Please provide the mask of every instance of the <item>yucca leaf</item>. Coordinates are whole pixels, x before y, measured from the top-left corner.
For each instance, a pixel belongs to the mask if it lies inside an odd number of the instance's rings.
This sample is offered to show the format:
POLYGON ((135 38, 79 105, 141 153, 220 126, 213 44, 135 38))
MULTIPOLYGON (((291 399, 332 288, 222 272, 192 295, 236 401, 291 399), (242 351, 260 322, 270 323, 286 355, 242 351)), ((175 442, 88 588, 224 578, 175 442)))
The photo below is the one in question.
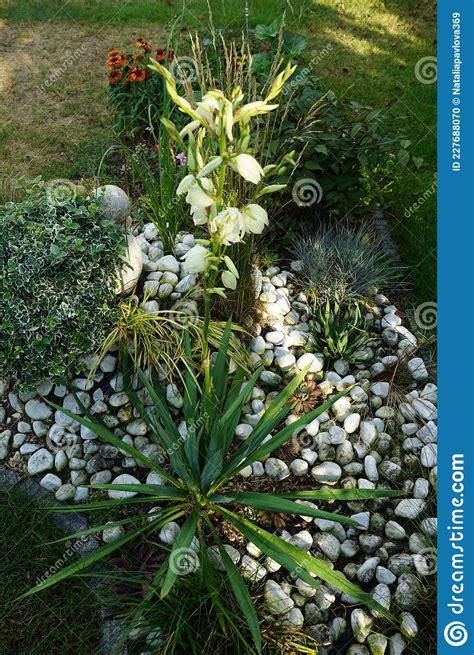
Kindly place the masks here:
POLYGON ((228 368, 228 346, 231 334, 232 323, 230 317, 226 324, 222 338, 222 341, 217 354, 215 362, 212 367, 212 376, 213 388, 218 407, 221 407, 222 400, 224 399, 227 386, 228 368))
POLYGON ((169 565, 163 585, 161 589, 161 598, 163 598, 169 593, 179 574, 178 564, 173 558, 181 554, 183 550, 189 549, 196 531, 198 516, 197 512, 194 512, 188 516, 181 528, 174 542, 173 547, 169 556, 169 565))
MULTIPOLYGON (((184 380, 184 401, 183 410, 185 419, 187 423, 193 419, 196 408, 198 404, 197 393, 197 382, 195 376, 188 370, 186 370, 184 380)), ((184 348, 186 357, 188 358, 191 363, 192 359, 192 351, 189 332, 185 330, 184 339, 184 348)))
POLYGON ((257 448, 244 459, 235 465, 232 469, 226 468, 223 474, 217 481, 218 485, 233 477, 243 468, 259 460, 261 460, 267 455, 281 446, 289 440, 295 433, 298 428, 305 426, 315 418, 328 409, 340 398, 347 394, 352 387, 351 386, 336 394, 330 399, 304 416, 284 428, 269 440, 257 448))
POLYGON ((307 500, 311 499, 318 500, 326 500, 331 501, 335 500, 344 501, 348 501, 380 498, 387 497, 395 497, 405 495, 407 493, 401 490, 385 489, 381 488, 377 489, 358 489, 330 489, 308 490, 293 492, 279 492, 279 496, 283 498, 307 500))
POLYGON ((392 618, 390 613, 370 595, 348 580, 340 573, 332 569, 325 563, 306 552, 253 524, 245 518, 236 515, 220 506, 212 506, 235 526, 249 540, 269 556, 283 566, 289 571, 295 573, 303 580, 315 588, 319 587, 318 583, 312 578, 311 573, 329 584, 354 597, 367 606, 379 612, 386 618, 392 618))
POLYGON ((219 536, 209 520, 207 520, 208 526, 217 545, 222 561, 223 565, 228 577, 233 593, 245 619, 255 643, 258 653, 262 652, 261 634, 257 614, 247 587, 238 569, 228 554, 219 536))
POLYGON ((171 475, 159 466, 152 460, 144 455, 139 451, 118 437, 99 422, 85 418, 70 411, 63 407, 59 406, 52 401, 48 401, 54 408, 63 413, 100 436, 105 441, 125 452, 132 457, 146 465, 147 467, 156 472, 169 481, 173 486, 180 487, 180 483, 171 475))
MULTIPOLYGON (((148 513, 147 514, 137 515, 99 525, 94 526, 63 537, 52 543, 67 541, 78 539, 83 536, 91 535, 110 528, 122 526, 141 520, 146 520, 151 518, 152 514, 148 513)), ((168 508, 165 510, 157 510, 157 512, 153 514, 154 528, 159 529, 165 523, 170 521, 177 517, 181 516, 185 511, 179 505, 172 508, 168 508)))
MULTIPOLYGON (((167 487, 162 485, 152 484, 125 484, 105 483, 103 484, 97 484, 87 485, 90 489, 106 490, 130 492, 152 496, 154 496, 156 500, 163 500, 180 498, 182 499, 187 497, 186 490, 167 487)), ((142 499, 142 502, 148 502, 148 499, 142 499)))
MULTIPOLYGON (((224 502, 234 502, 241 505, 248 506, 272 512, 297 515, 310 516, 314 518, 326 519, 353 527, 360 527, 356 521, 345 516, 339 515, 296 503, 283 497, 278 494, 274 494, 254 492, 239 492, 234 495, 231 501, 227 500, 224 502)), ((209 498, 213 502, 219 502, 214 495, 209 498)))
POLYGON ((208 459, 205 465, 201 475, 201 488, 205 493, 208 491, 209 487, 219 474, 222 470, 223 450, 218 450, 208 459))
POLYGON ((23 594, 16 599, 18 600, 25 598, 33 594, 43 590, 95 564, 116 550, 145 532, 152 529, 151 523, 135 528, 111 543, 107 544, 83 557, 62 569, 23 594))

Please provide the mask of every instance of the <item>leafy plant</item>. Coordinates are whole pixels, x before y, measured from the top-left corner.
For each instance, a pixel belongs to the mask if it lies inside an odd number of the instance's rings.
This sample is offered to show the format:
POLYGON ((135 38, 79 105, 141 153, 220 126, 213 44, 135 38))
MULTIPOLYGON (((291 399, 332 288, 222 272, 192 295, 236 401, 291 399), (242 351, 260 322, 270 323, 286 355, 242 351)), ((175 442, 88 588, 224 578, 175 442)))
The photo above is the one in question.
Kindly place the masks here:
POLYGON ((80 356, 91 352, 104 340, 114 321, 116 314, 116 301, 113 280, 126 246, 124 232, 118 225, 102 216, 95 200, 78 195, 73 184, 64 180, 48 185, 37 178, 28 191, 25 199, 17 203, 7 202, 0 210, 0 264, 2 271, 0 286, 0 371, 3 376, 10 376, 21 383, 26 390, 45 379, 62 377, 74 365, 80 356))
POLYGON ((366 299, 371 288, 376 287, 389 291, 400 280, 400 270, 386 254, 381 239, 370 225, 349 226, 347 222, 319 225, 313 234, 300 237, 294 241, 294 252, 303 267, 297 276, 306 290, 323 298, 333 298, 337 295, 343 303, 353 299, 366 299))
POLYGON ((368 329, 368 323, 362 315, 360 302, 351 300, 345 304, 341 302, 339 295, 335 293, 333 297, 314 304, 312 314, 313 323, 312 338, 312 348, 320 352, 327 358, 333 361, 340 359, 350 362, 358 362, 357 353, 366 346, 369 340, 368 329))
MULTIPOLYGON (((133 362, 136 369, 154 369, 163 377, 171 381, 178 377, 182 378, 184 369, 192 371, 201 363, 204 345, 203 319, 199 317, 197 303, 192 300, 181 300, 170 309, 159 309, 155 311, 147 311, 137 301, 137 297, 131 296, 126 302, 122 302, 118 307, 119 314, 113 327, 102 344, 97 356, 95 366, 89 374, 93 377, 102 359, 113 345, 117 344, 121 353, 128 351, 132 354, 133 362), (192 345, 189 359, 185 352, 185 344, 186 336, 192 345)), ((248 356, 237 338, 231 335, 229 342, 229 354, 235 362, 248 371, 248 356)), ((207 335, 212 346, 218 347, 224 335, 225 324, 211 320, 207 335)), ((239 326, 232 324, 233 330, 240 330, 239 326)))
MULTIPOLYGON (((109 99, 115 113, 115 128, 118 134, 133 138, 146 136, 149 126, 158 124, 166 102, 162 81, 151 75, 146 66, 152 47, 143 37, 138 37, 135 44, 136 49, 135 53, 127 53, 119 49, 114 49, 109 52, 107 62, 109 90, 109 99)), ((174 57, 174 50, 160 47, 154 56, 166 65, 172 64, 174 57)))
MULTIPOLYGON (((161 530, 166 523, 181 519, 182 525, 167 558, 150 584, 147 599, 167 598, 182 571, 184 552, 192 559, 198 557, 214 602, 218 605, 216 576, 210 562, 207 547, 212 540, 216 545, 232 591, 245 618, 258 653, 262 651, 262 643, 258 618, 249 592, 237 568, 224 547, 219 531, 222 521, 227 521, 267 555, 312 586, 318 587, 316 576, 387 616, 388 612, 370 596, 325 563, 257 525, 245 516, 245 507, 280 513, 299 515, 302 510, 296 500, 348 500, 396 496, 400 492, 382 489, 324 489, 278 493, 240 492, 232 483, 233 478, 244 468, 261 459, 290 440, 296 429, 304 426, 325 411, 348 391, 342 391, 305 416, 290 425, 280 426, 293 407, 289 400, 308 371, 303 369, 274 399, 247 440, 234 448, 234 431, 240 419, 241 411, 260 375, 258 369, 246 383, 243 370, 239 368, 233 377, 229 377, 228 344, 232 327, 228 324, 217 356, 209 370, 213 384, 200 386, 193 376, 186 375, 183 409, 187 430, 183 436, 174 423, 167 407, 162 387, 139 371, 139 375, 154 404, 153 408, 145 406, 140 397, 131 387, 126 365, 124 379, 131 402, 150 428, 153 440, 168 454, 171 470, 166 470, 129 445, 89 415, 79 416, 60 408, 65 413, 94 431, 106 442, 114 445, 162 477, 169 484, 118 484, 92 485, 95 489, 131 492, 137 496, 121 500, 94 500, 81 506, 81 511, 112 510, 136 505, 139 513, 110 523, 107 527, 123 525, 130 528, 126 534, 57 573, 27 593, 34 593, 90 566, 140 536, 149 537, 161 530), (152 516, 144 509, 147 504, 154 508, 152 516)), ((357 528, 357 521, 343 515, 305 506, 305 513, 313 517, 324 518, 357 528)), ((78 533, 74 537, 104 529, 103 524, 78 533)), ((185 347, 190 355, 189 338, 185 347)))
POLYGON ((144 144, 140 144, 132 150, 126 149, 127 158, 133 173, 132 185, 143 190, 138 202, 146 218, 156 226, 166 251, 173 251, 175 244, 176 236, 183 227, 188 218, 184 206, 184 198, 175 194, 183 176, 185 157, 184 153, 176 153, 167 132, 163 127, 159 127, 156 134, 154 128, 152 132, 155 142, 152 148, 144 144))

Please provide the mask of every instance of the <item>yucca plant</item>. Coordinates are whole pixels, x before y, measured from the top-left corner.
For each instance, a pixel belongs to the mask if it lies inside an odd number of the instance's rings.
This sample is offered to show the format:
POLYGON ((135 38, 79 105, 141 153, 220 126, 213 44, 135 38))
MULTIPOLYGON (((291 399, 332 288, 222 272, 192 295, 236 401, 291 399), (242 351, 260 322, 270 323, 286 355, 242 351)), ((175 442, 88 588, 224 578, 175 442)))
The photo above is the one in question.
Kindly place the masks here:
POLYGON ((335 292, 331 298, 326 298, 321 304, 316 298, 312 310, 313 327, 312 332, 312 349, 322 353, 327 359, 334 361, 341 359, 351 362, 357 362, 357 352, 364 348, 370 340, 368 333, 368 322, 362 314, 363 305, 357 300, 342 301, 339 293, 335 292))
MULTIPOLYGON (((292 409, 291 397, 307 373, 304 369, 277 395, 245 442, 235 448, 234 433, 242 411, 261 373, 260 368, 245 382, 245 371, 239 367, 233 376, 229 375, 228 347, 231 331, 230 321, 226 326, 221 346, 210 368, 211 385, 204 384, 202 389, 193 375, 186 373, 183 410, 188 432, 183 436, 178 430, 168 409, 161 385, 138 370, 139 375, 154 405, 146 407, 130 383, 130 372, 125 361, 124 378, 130 400, 151 431, 151 437, 169 456, 169 466, 165 469, 128 444, 88 414, 78 415, 53 404, 57 408, 162 477, 169 484, 91 484, 92 489, 130 492, 137 495, 123 500, 95 500, 81 505, 81 511, 112 511, 137 506, 138 514, 78 532, 68 540, 115 526, 128 526, 126 534, 56 573, 28 593, 34 593, 87 568, 134 539, 157 534, 167 522, 181 520, 182 526, 167 557, 152 582, 147 597, 166 598, 181 573, 182 553, 199 558, 199 565, 205 569, 210 591, 217 605, 216 583, 207 548, 210 541, 215 543, 232 590, 250 630, 257 652, 262 652, 262 643, 258 618, 248 590, 238 569, 227 553, 219 533, 220 523, 227 521, 267 555, 310 585, 318 588, 318 577, 388 617, 388 612, 369 595, 321 560, 272 534, 247 518, 244 513, 245 507, 292 515, 301 515, 303 508, 296 500, 322 501, 371 499, 399 495, 399 491, 379 489, 324 489, 276 493, 265 493, 237 490, 232 479, 246 467, 262 459, 291 439, 294 433, 332 406, 347 390, 342 391, 294 423, 282 427, 282 423, 292 409), (147 510, 147 504, 154 508, 152 516, 147 510)), ((304 514, 316 518, 328 519, 353 528, 359 524, 351 518, 304 505, 304 514)), ((185 350, 190 354, 189 336, 186 336, 185 350)), ((76 511, 73 506, 59 511, 76 511)))

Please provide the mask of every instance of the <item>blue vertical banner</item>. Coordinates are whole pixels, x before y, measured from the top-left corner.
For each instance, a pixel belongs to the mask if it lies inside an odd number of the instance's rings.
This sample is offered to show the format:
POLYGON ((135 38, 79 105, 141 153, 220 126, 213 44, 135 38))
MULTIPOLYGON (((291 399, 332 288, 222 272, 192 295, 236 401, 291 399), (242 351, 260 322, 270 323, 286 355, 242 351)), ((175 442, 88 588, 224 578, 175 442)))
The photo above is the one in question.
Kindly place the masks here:
POLYGON ((474 655, 474 434, 473 419, 474 395, 470 375, 474 368, 474 168, 473 164, 474 80, 474 0, 440 0, 438 8, 438 261, 439 397, 438 518, 438 655, 474 655))

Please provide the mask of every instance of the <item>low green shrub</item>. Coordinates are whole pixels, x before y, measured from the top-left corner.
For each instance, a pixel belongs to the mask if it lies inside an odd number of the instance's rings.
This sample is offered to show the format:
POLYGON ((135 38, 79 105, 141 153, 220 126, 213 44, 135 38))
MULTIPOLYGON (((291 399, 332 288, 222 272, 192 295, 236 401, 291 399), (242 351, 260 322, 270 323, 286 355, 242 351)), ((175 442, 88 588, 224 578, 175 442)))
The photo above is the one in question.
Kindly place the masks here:
POLYGON ((28 191, 25 199, 16 203, 8 202, 0 208, 0 265, 2 272, 0 283, 0 375, 10 376, 26 389, 45 379, 60 378, 76 363, 78 358, 95 350, 105 339, 116 317, 116 301, 112 282, 126 244, 123 230, 100 214, 95 200, 78 195, 73 184, 64 180, 48 185, 37 179, 28 191))
MULTIPOLYGON (((415 169, 422 165, 422 159, 412 156, 409 150, 411 143, 406 136, 404 128, 405 116, 390 117, 383 110, 360 104, 356 99, 338 98, 325 81, 315 75, 314 62, 306 64, 305 53, 307 42, 304 36, 285 31, 283 19, 278 18, 270 25, 256 27, 254 40, 251 44, 253 74, 257 81, 257 89, 265 87, 276 58, 285 61, 297 59, 298 64, 294 74, 285 86, 280 106, 271 119, 271 126, 261 132, 264 136, 263 149, 271 159, 276 153, 295 150, 300 156, 288 187, 292 194, 285 197, 303 209, 299 212, 282 212, 281 219, 285 225, 297 229, 302 221, 314 216, 314 208, 337 216, 354 215, 366 215, 372 208, 387 205, 394 176, 399 175, 400 166, 410 165, 415 169), (307 185, 293 186, 304 180, 307 185), (293 223, 287 213, 293 214, 293 223)), ((329 56, 333 46, 329 44, 326 49, 318 53, 318 57, 329 56)))

